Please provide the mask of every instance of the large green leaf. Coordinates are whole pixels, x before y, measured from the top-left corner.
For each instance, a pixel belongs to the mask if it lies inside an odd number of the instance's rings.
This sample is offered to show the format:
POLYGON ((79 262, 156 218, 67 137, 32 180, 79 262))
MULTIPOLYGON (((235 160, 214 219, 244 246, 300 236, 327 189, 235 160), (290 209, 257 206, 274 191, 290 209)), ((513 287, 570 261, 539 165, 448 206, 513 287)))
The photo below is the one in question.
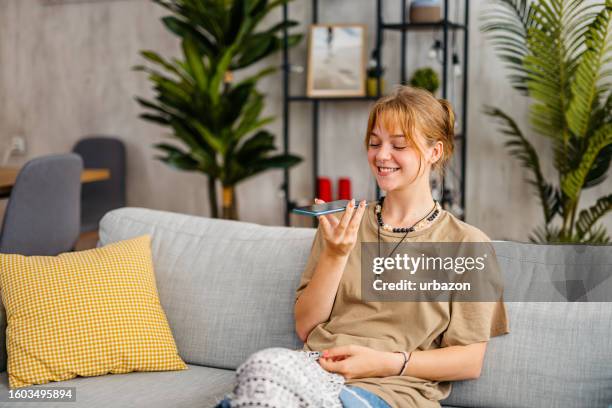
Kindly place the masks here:
POLYGON ((561 181, 561 187, 563 192, 572 199, 577 199, 585 183, 586 176, 592 168, 594 163, 601 151, 612 143, 612 124, 606 124, 599 129, 588 141, 587 147, 581 158, 579 166, 565 175, 561 181))
POLYGON ((609 144, 602 149, 597 156, 591 168, 587 174, 584 181, 583 189, 591 188, 600 184, 607 179, 607 173, 610 167, 612 160, 612 144, 609 144))
POLYGON ((230 12, 228 32, 228 37, 234 39, 237 37, 240 31, 240 27, 244 24, 247 16, 246 3, 250 3, 247 1, 233 1, 230 12))
POLYGON ((544 244, 549 243, 557 243, 572 242, 563 235, 561 228, 555 226, 549 225, 539 227, 535 228, 533 232, 530 234, 529 239, 531 242, 544 244))
POLYGON ((182 40, 182 46, 183 50, 189 70, 195 80, 196 83, 199 88, 200 92, 204 92, 208 87, 208 77, 206 68, 203 61, 203 56, 199 51, 196 42, 192 36, 188 35, 182 40))
MULTIPOLYGON (((276 52, 282 49, 283 45, 283 41, 279 38, 273 35, 266 33, 258 33, 245 40, 244 50, 238 57, 236 61, 232 64, 233 69, 240 69, 251 65, 276 52)), ((288 36, 288 46, 292 47, 300 42, 303 37, 303 34, 293 34, 288 36)))
POLYGON ((144 113, 139 115, 139 117, 147 121, 151 122, 156 123, 163 126, 168 126, 170 123, 168 118, 164 116, 161 115, 149 114, 144 113))
POLYGON ((185 19, 211 38, 217 45, 227 45, 226 36, 229 19, 225 5, 225 2, 221 2, 206 0, 190 0, 186 1, 182 1, 182 5, 180 13, 185 19))
POLYGON ((275 149, 274 141, 274 137, 269 131, 261 130, 245 141, 238 150, 235 155, 237 161, 241 163, 248 163, 252 161, 259 160, 265 154, 275 149))
POLYGON ((275 34, 280 31, 282 30, 289 29, 293 27, 299 26, 299 22, 298 22, 294 20, 286 20, 288 21, 283 21, 276 24, 270 28, 264 31, 269 34, 275 34))
POLYGON ((271 168, 277 168, 282 169, 294 166, 302 161, 300 157, 290 154, 281 154, 277 155, 263 158, 257 161, 252 163, 253 169, 257 171, 258 170, 263 170, 271 168))
POLYGON ((523 60, 524 66, 528 73, 528 92, 535 102, 532 107, 530 116, 532 125, 541 134, 560 141, 565 145, 570 137, 570 130, 566 120, 566 112, 569 106, 571 98, 571 87, 574 81, 575 67, 575 61, 571 58, 575 49, 580 49, 584 40, 581 34, 589 20, 591 14, 586 11, 593 7, 583 2, 572 2, 565 0, 539 0, 533 4, 533 24, 527 31, 526 43, 529 50, 523 60), (568 38, 575 38, 572 43, 568 45, 568 38))
POLYGON ((584 236, 589 233, 598 221, 606 214, 612 210, 612 194, 599 198, 595 204, 589 208, 581 211, 576 222, 576 229, 579 236, 584 236))
POLYGON ((235 177, 232 181, 232 183, 237 183, 247 178, 267 170, 274 168, 281 169, 288 168, 300 163, 302 159, 300 157, 289 154, 287 155, 280 155, 264 158, 258 161, 251 163, 239 173, 235 177))
POLYGON ((191 158, 189 154, 183 151, 175 146, 167 144, 162 143, 155 145, 155 147, 165 152, 167 156, 158 156, 157 158, 162 161, 177 169, 187 171, 193 171, 198 170, 198 162, 191 158))
POLYGON ((604 7, 591 24, 585 35, 586 37, 585 43, 587 48, 582 54, 572 85, 572 98, 566 114, 568 125, 574 134, 580 137, 585 137, 588 131, 593 107, 598 97, 598 82, 600 78, 600 73, 606 57, 610 27, 610 18, 612 11, 612 1, 608 0, 608 6, 604 7))
POLYGON ((223 140, 213 133, 207 128, 200 123, 195 120, 191 120, 190 123, 199 134, 202 138, 212 149, 218 153, 223 154, 225 150, 225 146, 224 145, 223 140))
POLYGON ((214 58, 219 52, 219 47, 205 35, 203 34, 187 22, 174 16, 167 16, 161 19, 168 30, 182 38, 190 36, 196 40, 196 43, 202 54, 206 55, 210 58, 214 58))
POLYGON ((219 103, 220 95, 221 91, 220 86, 225 76, 228 71, 233 57, 237 49, 237 45, 233 45, 226 50, 222 55, 220 59, 214 67, 212 78, 211 77, 208 93, 212 104, 215 105, 219 103))
POLYGON ((606 229, 601 224, 599 226, 592 228, 590 233, 586 234, 588 235, 582 239, 582 242, 590 244, 610 244, 610 238, 608 234, 606 229))
POLYGON ((175 74, 178 78, 183 80, 189 82, 190 78, 178 67, 167 61, 154 51, 148 50, 144 50, 140 52, 144 58, 154 63, 159 65, 169 71, 175 74))
POLYGON ((527 92, 528 71, 524 67, 523 60, 529 51, 526 44, 528 31, 533 25, 533 10, 529 0, 497 0, 491 2, 493 6, 485 10, 483 14, 483 23, 480 28, 484 33, 488 34, 500 58, 506 62, 506 66, 512 71, 511 80, 512 86, 523 93, 527 92))
POLYGON ((535 149, 522 133, 515 121, 502 111, 496 108, 490 107, 486 107, 484 112, 488 115, 498 119, 501 125, 500 131, 508 137, 508 139, 505 144, 511 154, 517 158, 525 168, 531 171, 531 178, 527 178, 527 182, 535 188, 541 203, 546 224, 550 222, 556 213, 560 212, 560 199, 558 191, 546 181, 541 171, 538 154, 535 149))
POLYGON ((219 167, 217 163, 216 154, 214 150, 201 136, 196 130, 191 128, 189 124, 177 119, 172 119, 171 124, 175 132, 175 136, 185 143, 190 149, 190 153, 199 164, 201 170, 215 177, 219 174, 219 167))
POLYGON ((162 106, 160 106, 152 102, 136 96, 135 100, 142 106, 146 108, 151 109, 159 113, 163 116, 171 116, 175 115, 175 112, 173 112, 169 109, 166 108, 162 106))
POLYGON ((149 75, 149 79, 156 84, 156 90, 168 98, 165 99, 174 100, 179 105, 183 106, 191 104, 191 98, 190 89, 186 87, 184 83, 179 83, 167 77, 156 74, 149 75))
POLYGON ((255 83, 251 82, 243 82, 232 88, 225 94, 225 98, 221 98, 220 109, 220 120, 227 126, 233 127, 236 121, 242 114, 247 104, 248 100, 252 97, 255 87, 255 83))

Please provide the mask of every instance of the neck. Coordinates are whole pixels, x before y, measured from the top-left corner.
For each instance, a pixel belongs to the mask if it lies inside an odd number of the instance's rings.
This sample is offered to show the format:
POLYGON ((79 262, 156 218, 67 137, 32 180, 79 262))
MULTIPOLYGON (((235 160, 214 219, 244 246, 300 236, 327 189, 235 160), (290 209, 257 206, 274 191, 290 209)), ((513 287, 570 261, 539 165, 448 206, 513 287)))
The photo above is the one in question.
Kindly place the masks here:
POLYGON ((414 188, 403 190, 396 190, 390 191, 386 194, 382 211, 382 216, 386 224, 399 227, 410 226, 414 224, 427 215, 433 209, 434 201, 428 184, 420 188, 414 188))

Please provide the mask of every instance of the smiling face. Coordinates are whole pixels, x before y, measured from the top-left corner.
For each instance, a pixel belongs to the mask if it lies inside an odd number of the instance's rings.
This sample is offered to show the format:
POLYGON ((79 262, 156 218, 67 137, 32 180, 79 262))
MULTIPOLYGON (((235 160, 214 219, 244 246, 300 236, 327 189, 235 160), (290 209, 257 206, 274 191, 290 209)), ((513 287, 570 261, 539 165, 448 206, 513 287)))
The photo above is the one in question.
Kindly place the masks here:
POLYGON ((368 157, 368 162, 380 188, 386 192, 408 190, 412 193, 422 195, 430 188, 429 179, 431 171, 438 171, 443 175, 444 167, 452 155, 453 151, 454 125, 454 114, 449 101, 437 99, 427 91, 402 85, 392 93, 379 99, 372 108, 369 115, 365 141, 368 157))
MULTIPOLYGON (((380 121, 375 126, 370 134, 368 148, 368 162, 372 172, 375 176, 380 189, 388 192, 394 190, 401 190, 416 182, 417 183, 424 178, 429 180, 430 164, 422 158, 418 146, 403 134, 398 125, 389 131, 380 121)), ((423 138, 418 135, 414 136, 423 148, 423 138)))

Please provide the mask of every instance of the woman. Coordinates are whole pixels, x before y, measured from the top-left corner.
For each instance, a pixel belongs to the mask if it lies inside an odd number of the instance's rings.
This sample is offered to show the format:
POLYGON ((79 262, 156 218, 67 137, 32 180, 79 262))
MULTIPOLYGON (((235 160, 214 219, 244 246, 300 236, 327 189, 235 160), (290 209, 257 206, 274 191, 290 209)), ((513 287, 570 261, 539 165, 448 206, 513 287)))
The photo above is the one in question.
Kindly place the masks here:
MULTIPOLYGON (((308 384, 326 382, 337 384, 338 377, 344 380, 342 387, 319 388, 319 395, 336 392, 343 407, 440 407, 439 402, 450 394, 450 381, 479 378, 489 337, 509 333, 506 312, 502 299, 496 302, 364 302, 361 297, 361 242, 489 242, 488 237, 479 230, 461 221, 440 207, 432 197, 429 180, 432 171, 442 171, 453 153, 454 115, 448 101, 435 99, 429 92, 402 86, 392 94, 377 101, 370 113, 365 141, 369 166, 385 195, 383 199, 366 207, 365 202, 351 203, 343 214, 321 216, 310 256, 297 291, 295 310, 296 333, 304 343, 304 350, 322 352, 318 362, 321 373, 311 375, 308 384)), ((294 366, 306 370, 299 360, 288 358, 298 353, 273 350, 257 353, 239 371, 239 389, 243 375, 259 364, 269 367, 294 366)), ((298 399, 300 386, 280 379, 291 374, 268 377, 268 383, 279 385, 298 399)))

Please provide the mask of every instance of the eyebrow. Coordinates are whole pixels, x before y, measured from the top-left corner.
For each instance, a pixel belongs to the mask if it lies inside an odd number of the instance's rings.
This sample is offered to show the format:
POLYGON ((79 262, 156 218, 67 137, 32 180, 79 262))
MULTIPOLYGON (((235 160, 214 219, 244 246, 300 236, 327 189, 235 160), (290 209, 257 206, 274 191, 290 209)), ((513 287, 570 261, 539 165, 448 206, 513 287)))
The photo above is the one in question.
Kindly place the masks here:
MULTIPOLYGON (((397 135, 392 135, 391 138, 395 138, 399 137, 403 138, 406 137, 402 134, 395 134, 397 135)), ((381 136, 376 133, 377 132, 372 131, 371 134, 372 136, 376 136, 379 137, 381 136)))

